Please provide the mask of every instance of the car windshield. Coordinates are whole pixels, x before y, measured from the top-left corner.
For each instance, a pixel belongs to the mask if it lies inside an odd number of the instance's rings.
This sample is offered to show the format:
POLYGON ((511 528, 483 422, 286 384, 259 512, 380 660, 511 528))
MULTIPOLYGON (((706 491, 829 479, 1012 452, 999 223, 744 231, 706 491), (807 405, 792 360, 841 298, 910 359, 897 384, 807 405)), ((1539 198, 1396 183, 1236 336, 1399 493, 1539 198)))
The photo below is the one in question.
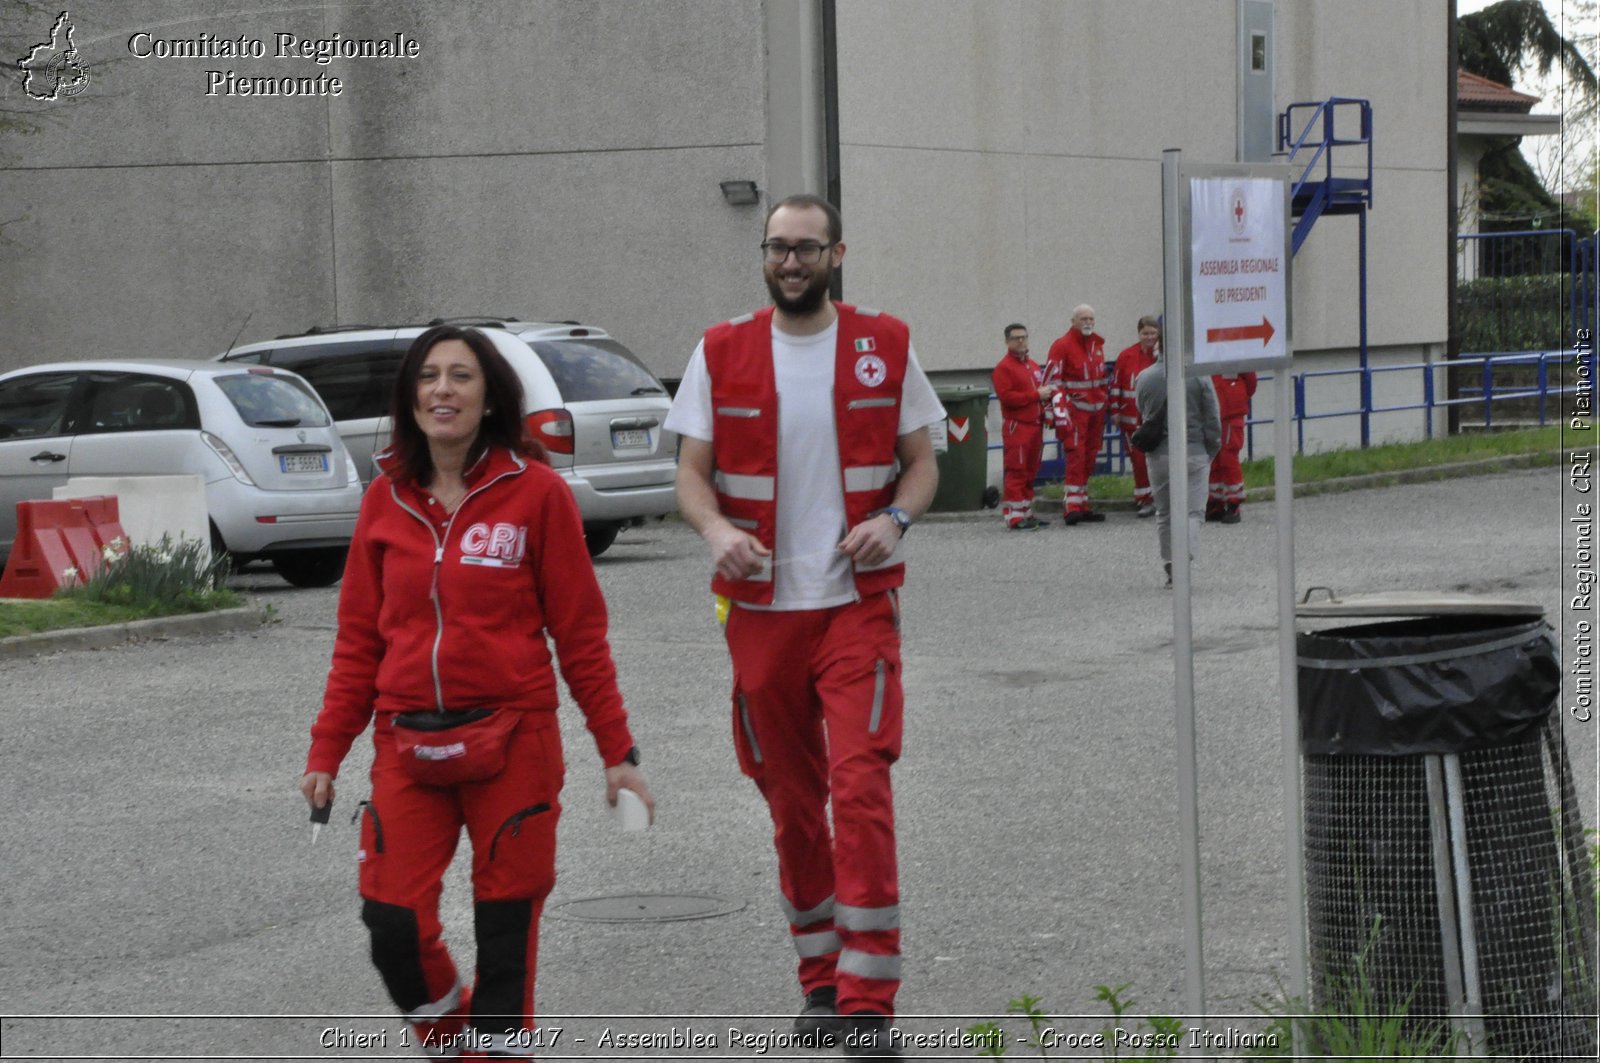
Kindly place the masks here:
POLYGON ((231 402, 246 425, 253 427, 326 427, 331 421, 321 404, 305 385, 284 375, 253 372, 216 377, 217 385, 231 402))
POLYGON ((574 402, 615 399, 647 395, 665 397, 667 393, 658 380, 621 344, 605 339, 536 341, 531 345, 553 377, 565 402, 574 402))

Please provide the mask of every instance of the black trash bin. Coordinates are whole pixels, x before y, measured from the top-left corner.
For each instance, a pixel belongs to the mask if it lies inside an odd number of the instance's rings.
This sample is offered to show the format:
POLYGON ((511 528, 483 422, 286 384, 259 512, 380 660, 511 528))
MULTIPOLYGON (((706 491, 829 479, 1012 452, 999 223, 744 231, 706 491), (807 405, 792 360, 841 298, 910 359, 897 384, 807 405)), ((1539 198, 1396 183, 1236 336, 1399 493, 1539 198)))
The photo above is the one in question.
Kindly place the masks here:
POLYGON ((1557 711, 1562 673, 1556 643, 1538 607, 1449 596, 1388 595, 1300 606, 1301 618, 1403 617, 1299 634, 1298 683, 1303 765, 1306 904, 1313 1001, 1321 1011, 1404 1014, 1413 1034, 1460 1038, 1456 1048, 1499 1056, 1596 1055, 1595 893, 1557 711))

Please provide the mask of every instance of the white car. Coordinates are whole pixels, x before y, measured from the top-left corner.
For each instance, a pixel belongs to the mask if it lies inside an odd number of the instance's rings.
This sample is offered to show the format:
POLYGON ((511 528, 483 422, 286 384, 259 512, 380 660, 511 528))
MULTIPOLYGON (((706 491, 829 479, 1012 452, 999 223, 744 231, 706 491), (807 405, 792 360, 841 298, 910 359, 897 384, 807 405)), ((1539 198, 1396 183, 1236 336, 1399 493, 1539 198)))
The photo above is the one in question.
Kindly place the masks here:
POLYGON ((52 490, 72 477, 198 474, 204 483, 213 547, 230 553, 237 563, 266 558, 290 584, 323 587, 340 579, 362 494, 361 480, 322 400, 297 374, 271 368, 175 360, 109 360, 43 364, 0 374, 0 555, 8 556, 16 533, 16 502, 52 498, 52 490))
POLYGON ((548 323, 506 318, 439 318, 426 325, 400 327, 334 326, 234 348, 217 357, 220 361, 270 365, 293 370, 311 382, 334 415, 340 433, 366 483, 375 475, 371 455, 386 446, 392 433, 389 409, 397 369, 410 345, 429 326, 444 324, 481 328, 517 373, 524 391, 524 413, 530 434, 549 449, 551 463, 571 487, 582 516, 589 553, 595 557, 610 546, 622 527, 675 512, 676 435, 661 428, 671 402, 665 388, 631 351, 599 328, 571 322, 548 323))

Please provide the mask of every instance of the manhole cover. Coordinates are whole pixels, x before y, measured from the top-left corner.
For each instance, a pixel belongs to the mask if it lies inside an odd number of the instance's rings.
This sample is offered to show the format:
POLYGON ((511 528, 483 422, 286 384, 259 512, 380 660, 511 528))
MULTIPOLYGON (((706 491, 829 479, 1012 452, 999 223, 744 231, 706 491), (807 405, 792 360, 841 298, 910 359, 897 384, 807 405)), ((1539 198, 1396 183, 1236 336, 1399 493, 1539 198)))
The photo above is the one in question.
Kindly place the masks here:
POLYGON ((732 901, 708 895, 635 893, 573 900, 552 907, 546 914, 551 918, 597 922, 659 922, 704 919, 730 914, 746 907, 743 901, 732 901))

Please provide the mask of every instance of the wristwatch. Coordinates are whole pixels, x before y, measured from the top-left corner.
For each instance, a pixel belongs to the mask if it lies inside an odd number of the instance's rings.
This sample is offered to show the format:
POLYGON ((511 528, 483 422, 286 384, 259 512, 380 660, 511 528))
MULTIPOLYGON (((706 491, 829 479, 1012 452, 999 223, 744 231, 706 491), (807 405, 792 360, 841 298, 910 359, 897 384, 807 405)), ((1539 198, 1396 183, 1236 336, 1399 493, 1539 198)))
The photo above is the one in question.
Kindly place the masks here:
POLYGON ((623 757, 622 762, 630 764, 637 767, 640 763, 641 757, 637 745, 631 747, 623 757))
POLYGON ((904 510, 894 506, 889 506, 877 512, 888 516, 903 536, 912 524, 912 520, 904 510))

